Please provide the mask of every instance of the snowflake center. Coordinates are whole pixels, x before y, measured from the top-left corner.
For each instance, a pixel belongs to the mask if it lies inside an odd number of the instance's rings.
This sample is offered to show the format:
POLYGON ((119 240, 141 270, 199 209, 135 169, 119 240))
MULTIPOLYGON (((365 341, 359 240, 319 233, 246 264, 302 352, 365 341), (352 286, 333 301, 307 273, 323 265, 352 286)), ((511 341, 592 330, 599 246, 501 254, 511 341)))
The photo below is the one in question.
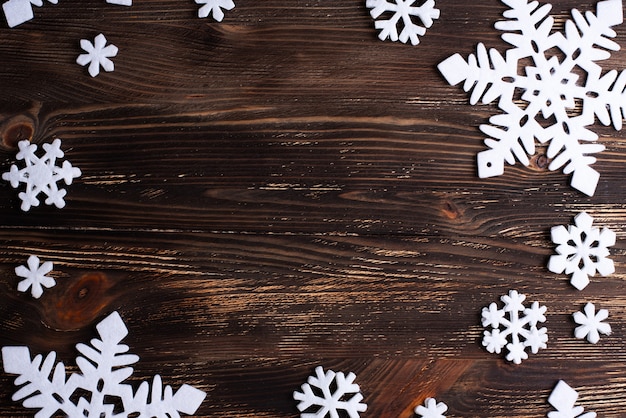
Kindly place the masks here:
POLYGON ((40 160, 31 166, 30 170, 25 174, 33 184, 42 185, 48 184, 52 183, 53 179, 54 173, 50 166, 41 160, 40 160))

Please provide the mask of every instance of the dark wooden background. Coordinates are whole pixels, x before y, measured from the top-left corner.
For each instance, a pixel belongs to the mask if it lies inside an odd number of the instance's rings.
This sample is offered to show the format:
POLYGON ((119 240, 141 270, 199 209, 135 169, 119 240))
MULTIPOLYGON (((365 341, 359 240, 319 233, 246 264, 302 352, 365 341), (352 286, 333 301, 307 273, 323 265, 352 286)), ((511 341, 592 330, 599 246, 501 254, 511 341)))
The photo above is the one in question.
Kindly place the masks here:
MULTIPOLYGON (((626 406, 626 271, 626 182, 626 133, 598 125, 593 128, 606 148, 594 166, 602 175, 595 197, 587 197, 569 187, 569 178, 540 164, 508 166, 503 176, 479 180, 474 155, 484 148, 478 126, 498 110, 494 105, 471 106, 461 88, 448 86, 435 65, 456 51, 467 57, 479 41, 503 51, 507 48, 493 24, 507 7, 497 0, 437 2, 442 16, 416 46, 379 41, 363 0, 239 0, 221 23, 197 18, 194 1, 136 0, 131 8, 110 5, 101 0, 64 0, 35 9, 35 19, 12 30, 0 23, 0 172, 15 162, 15 142, 30 137, 38 145, 61 137, 67 158, 84 173, 68 190, 66 209, 42 206, 22 214, 16 191, 3 181, 0 186, 0 345, 28 345, 34 354, 55 350, 66 364, 74 365, 75 344, 96 337, 94 325, 112 311, 119 311, 130 331, 125 341, 140 358, 132 380, 135 385, 157 373, 175 389, 186 382, 208 392, 198 417, 298 417, 292 394, 318 366, 356 374, 368 407, 367 417, 411 417, 415 406, 431 395, 448 404, 450 417, 544 417, 550 409, 546 399, 559 378, 580 391, 579 404, 603 417, 623 417, 626 406), (480 310, 513 288, 548 306, 549 347, 516 366, 481 348, 480 310), (584 291, 574 290, 566 276, 550 273, 545 266, 554 249, 549 233, 553 225, 568 224, 583 209, 618 234, 612 253, 617 273, 605 278, 596 277, 584 291), (55 263, 56 286, 38 300, 16 291, 14 268, 32 254, 55 263), (101 33, 119 48, 114 71, 92 78, 74 61, 81 52, 78 41, 101 33), (594 345, 574 338, 572 314, 589 301, 609 310, 613 334, 594 345)), ((11 400, 14 376, 0 373, 0 417, 20 417, 34 414, 11 400)), ((558 29, 573 7, 595 11, 595 2, 554 1, 558 29)), ((626 68, 626 50, 603 62, 605 69, 626 68)), ((616 42, 626 46, 626 25, 621 25, 616 42)))

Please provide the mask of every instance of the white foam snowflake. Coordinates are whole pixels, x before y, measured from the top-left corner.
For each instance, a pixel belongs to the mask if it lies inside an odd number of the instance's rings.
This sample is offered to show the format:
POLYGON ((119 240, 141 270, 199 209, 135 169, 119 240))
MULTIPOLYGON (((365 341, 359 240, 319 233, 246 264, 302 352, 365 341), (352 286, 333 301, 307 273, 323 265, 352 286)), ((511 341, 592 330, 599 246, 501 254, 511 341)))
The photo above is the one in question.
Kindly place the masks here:
POLYGON ((415 413, 423 418, 445 418, 444 414, 448 408, 446 404, 442 402, 437 403, 436 399, 432 398, 427 398, 425 401, 424 406, 420 405, 415 408, 415 413))
POLYGON ((368 406, 360 401, 364 398, 360 392, 359 385, 354 383, 356 376, 352 372, 345 376, 343 372, 335 372, 330 370, 325 373, 322 367, 318 366, 315 370, 316 376, 309 376, 307 382, 301 386, 302 392, 294 391, 293 396, 295 400, 299 401, 297 407, 301 414, 301 418, 323 418, 329 415, 332 417, 337 417, 340 410, 344 411, 348 414, 350 418, 359 418, 359 412, 365 412, 368 406), (317 388, 319 395, 315 392, 312 387, 317 388), (308 410, 311 412, 303 412, 308 410))
POLYGON ((91 76, 94 77, 98 75, 101 67, 108 72, 114 71, 114 63, 109 58, 115 57, 118 52, 118 48, 114 44, 107 45, 106 37, 101 33, 95 37, 93 45, 88 39, 81 39, 80 42, 81 48, 87 53, 79 55, 76 61, 80 66, 85 66, 89 63, 88 71, 91 76))
POLYGON ((482 327, 492 327, 491 331, 485 329, 482 343, 489 352, 499 354, 504 346, 508 351, 506 357, 507 361, 512 361, 516 364, 520 364, 522 360, 527 359, 529 355, 524 351, 528 346, 535 355, 540 348, 546 348, 546 343, 548 339, 546 327, 538 329, 536 324, 545 322, 546 306, 540 306, 538 302, 533 302, 530 308, 526 308, 523 304, 526 296, 512 289, 508 294, 501 297, 505 308, 499 309, 495 302, 482 309, 482 327))
POLYGON ((10 183, 13 188, 17 188, 21 182, 26 185, 26 190, 18 195, 22 202, 21 209, 26 212, 33 206, 39 206, 38 194, 43 193, 47 196, 45 202, 48 206, 53 204, 59 208, 63 208, 65 204, 64 198, 66 194, 65 189, 59 189, 56 183, 62 180, 69 186, 73 180, 81 175, 80 169, 73 167, 69 161, 64 161, 61 167, 56 166, 56 159, 65 156, 60 148, 61 142, 58 138, 51 143, 42 145, 46 155, 39 157, 35 156, 37 145, 31 143, 27 140, 20 141, 18 145, 19 151, 16 156, 17 160, 24 160, 26 166, 20 169, 14 164, 10 167, 10 171, 3 173, 2 178, 10 183))
MULTIPOLYGON (((39 7, 43 6, 43 0, 10 0, 3 3, 3 9, 8 26, 11 28, 26 22, 34 18, 32 7, 32 5, 39 6, 39 7)), ((59 0, 48 0, 50 3, 57 4, 59 0)))
POLYGON ((601 309, 596 312, 594 303, 587 303, 583 309, 583 311, 575 312, 573 315, 574 321, 579 325, 575 330, 575 337, 579 339, 587 338, 590 343, 595 344, 600 340, 600 334, 609 335, 611 332, 611 325, 603 321, 607 319, 609 315, 608 309, 601 309))
POLYGON ((51 352, 44 357, 37 354, 32 360, 28 347, 16 346, 7 346, 2 348, 3 367, 6 373, 19 375, 14 382, 19 388, 12 397, 12 401, 22 401, 25 408, 39 409, 35 417, 42 418, 55 416, 58 410, 70 417, 126 417, 131 414, 143 417, 180 417, 179 413, 194 414, 206 396, 205 392, 185 384, 174 393, 170 386, 163 387, 159 374, 154 376, 151 389, 149 382, 142 382, 135 393, 130 385, 122 383, 133 374, 133 368, 128 366, 140 360, 137 355, 127 353, 129 347, 119 342, 129 333, 118 313, 114 312, 96 326, 100 339, 93 339, 89 345, 79 344, 75 347, 83 355, 76 358, 76 363, 81 373, 72 373, 67 379, 65 367, 61 361, 55 364, 56 352, 51 352))
POLYGON ((392 41, 398 41, 405 43, 410 40, 413 46, 419 44, 419 36, 423 36, 428 28, 432 26, 435 19, 438 19, 440 15, 440 10, 435 8, 435 0, 428 0, 419 5, 420 1, 416 0, 366 0, 366 7, 370 8, 370 14, 375 21, 375 28, 380 30, 379 39, 383 41, 388 38, 392 41), (389 19, 378 19, 382 16, 386 16, 389 15, 389 19), (403 27, 399 35, 398 33, 398 26, 403 27))
POLYGON ((52 288, 56 283, 55 279, 45 275, 53 271, 53 263, 48 261, 40 265, 40 260, 37 256, 31 255, 27 261, 27 266, 21 265, 15 268, 15 273, 20 277, 25 278, 19 282, 17 289, 21 292, 25 292, 31 287, 31 293, 34 298, 39 298, 43 293, 43 288, 52 288))
POLYGON ((206 18, 211 12, 213 17, 216 21, 221 22, 224 17, 224 12, 221 10, 224 9, 228 11, 233 9, 236 6, 232 0, 195 0, 195 4, 204 4, 198 11, 198 16, 201 18, 206 18))
POLYGON ((607 228, 599 229, 592 226, 593 218, 585 212, 581 212, 574 219, 576 225, 570 225, 566 228, 562 225, 556 226, 551 229, 552 241, 558 245, 556 249, 557 254, 550 257, 548 267, 550 271, 558 274, 562 273, 571 274, 571 284, 580 291, 589 284, 589 276, 594 276, 596 272, 606 276, 613 273, 615 269, 613 261, 607 257, 611 254, 607 247, 614 246, 617 237, 614 232, 607 228))
POLYGON ((548 401, 557 411, 548 412, 548 418, 596 418, 596 413, 592 412, 583 413, 585 409, 581 406, 575 406, 579 394, 565 382, 560 380, 555 387, 548 399, 548 401))
POLYGON ((516 160, 525 165, 529 164, 528 156, 535 154, 535 138, 541 143, 548 143, 547 156, 552 159, 548 169, 555 170, 562 168, 565 174, 572 173, 571 186, 590 196, 594 194, 600 175, 590 166, 597 159, 590 155, 604 150, 604 146, 594 142, 599 136, 586 127, 594 124, 596 115, 604 125, 612 124, 616 130, 622 129, 622 119, 626 111, 626 72, 610 71, 603 75, 602 68, 595 62, 611 57, 607 50, 618 51, 620 46, 610 39, 617 35, 610 27, 622 23, 622 0, 599 1, 596 15, 589 11, 584 15, 575 9, 571 11, 574 19, 566 21, 564 33, 552 31, 555 19, 549 15, 551 4, 539 5, 538 1, 514 0, 501 0, 511 8, 503 14, 508 20, 497 22, 495 28, 505 32, 501 38, 514 47, 503 56, 495 49, 487 50, 482 43, 478 44, 476 55, 471 54, 466 62, 458 53, 439 63, 438 68, 449 83, 455 85, 464 81, 463 89, 467 92, 471 91, 470 103, 474 106, 482 97, 482 103, 487 104, 498 100, 498 106, 504 113, 493 116, 480 129, 490 137, 484 141, 489 149, 478 153, 478 175, 482 178, 500 175, 504 173, 504 162, 514 164, 516 160), (524 67, 523 74, 517 70, 530 58, 534 65, 524 67), (551 52, 554 47, 564 54, 563 60, 551 52), (514 100, 515 91, 523 91, 520 102, 514 100), (585 71, 585 77, 580 77, 574 71, 576 67, 585 71), (582 112, 577 112, 578 103, 582 103, 582 112))

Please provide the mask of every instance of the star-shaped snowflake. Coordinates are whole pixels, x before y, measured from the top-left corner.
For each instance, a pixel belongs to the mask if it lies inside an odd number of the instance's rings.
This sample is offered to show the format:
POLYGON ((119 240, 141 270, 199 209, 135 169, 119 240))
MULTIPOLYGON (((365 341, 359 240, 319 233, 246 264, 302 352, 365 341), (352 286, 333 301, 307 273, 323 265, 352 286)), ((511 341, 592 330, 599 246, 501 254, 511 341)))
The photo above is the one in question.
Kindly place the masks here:
POLYGON ((224 12, 221 10, 224 9, 228 11, 233 9, 236 6, 232 0, 195 0, 195 3, 204 5, 198 10, 198 16, 201 18, 206 18, 211 12, 213 17, 216 21, 221 22, 224 17, 224 12))
POLYGON ((392 41, 398 41, 405 43, 410 40, 411 44, 415 45, 419 44, 419 37, 424 35, 427 28, 431 27, 435 19, 438 19, 440 15, 440 10, 435 8, 435 0, 428 0, 423 3, 417 0, 366 0, 366 7, 370 8, 370 14, 375 21, 375 28, 380 30, 379 39, 383 41, 388 38, 392 41), (379 19, 382 15, 390 15, 389 19, 379 19), (398 35, 398 26, 402 27, 401 31, 398 35))
POLYGON ((53 263, 48 261, 40 265, 40 260, 37 256, 31 255, 27 261, 27 266, 21 265, 15 268, 16 275, 25 278, 18 283, 17 291, 26 292, 30 287, 32 296, 35 298, 39 298, 43 293, 43 288, 52 288, 56 283, 55 279, 46 275, 53 270, 53 263))
POLYGON ((445 418, 444 414, 448 408, 446 404, 442 402, 437 403, 436 399, 432 398, 427 398, 425 401, 424 406, 420 405, 415 408, 415 413, 423 418, 445 418))
POLYGON ((551 228, 552 241, 559 246, 555 249, 558 254, 550 256, 548 268, 551 272, 558 273, 572 274, 570 283, 580 291, 589 284, 589 276, 594 276, 597 270, 603 277, 612 274, 615 270, 613 261, 607 257, 611 254, 607 247, 614 246, 617 237, 614 232, 607 228, 599 229, 592 226, 593 218, 585 212, 581 212, 574 218, 575 224, 567 227, 561 225, 551 228))
POLYGON ((87 53, 79 55, 76 61, 79 65, 84 66, 89 64, 88 71, 91 76, 94 77, 98 75, 101 67, 106 71, 110 72, 114 70, 114 63, 109 58, 115 57, 118 52, 118 48, 113 44, 106 46, 107 41, 104 35, 101 33, 95 37, 93 45, 88 39, 82 39, 80 42, 81 48, 87 53))
POLYGON ((62 209, 65 205, 64 197, 66 193, 65 189, 59 189, 56 183, 62 180, 69 186, 73 180, 81 175, 80 169, 73 167, 69 161, 64 161, 61 167, 56 166, 56 159, 65 156, 60 148, 61 142, 58 138, 51 143, 42 145, 46 155, 39 157, 35 156, 37 145, 31 143, 27 140, 20 141, 18 145, 19 151, 16 156, 17 160, 24 160, 26 166, 20 169, 14 164, 10 167, 10 171, 3 173, 2 178, 10 183, 13 188, 17 188, 21 182, 26 185, 26 190, 18 195, 22 202, 21 209, 26 212, 33 206, 39 206, 38 194, 43 193, 47 196, 44 204, 53 205, 62 209))
POLYGON ((587 338, 590 343, 595 344, 600 340, 600 334, 609 335, 611 332, 611 328, 608 323, 602 322, 608 318, 609 312, 605 309, 600 309, 596 314, 595 305, 591 303, 587 303, 581 312, 577 312, 573 314, 574 321, 579 325, 575 330, 575 337, 579 339, 587 338))
POLYGON ((439 64, 438 68, 449 83, 454 86, 464 81, 463 90, 471 92, 470 103, 474 106, 481 99, 483 104, 495 102, 503 112, 490 118, 489 123, 479 127, 489 137, 484 141, 488 148, 477 155, 479 177, 484 178, 504 174, 504 163, 515 164, 515 160, 529 166, 529 156, 535 154, 535 140, 548 145, 547 157, 552 160, 548 168, 553 171, 562 168, 565 174, 572 174, 571 186, 590 196, 594 194, 600 175, 590 166, 597 160, 591 155, 603 151, 604 145, 594 143, 599 136, 587 128, 594 124, 596 116, 604 125, 612 124, 616 130, 622 129, 622 118, 626 111, 626 72, 610 71, 604 74, 597 62, 611 57, 609 51, 619 50, 619 45, 609 38, 617 36, 611 27, 622 23, 622 0, 599 1, 596 14, 572 10, 573 19, 566 22, 564 32, 553 32, 554 19, 550 14, 550 4, 540 5, 538 1, 514 0, 501 0, 511 8, 504 13, 506 20, 495 23, 496 29, 503 31, 502 39, 513 47, 503 55, 495 49, 488 50, 482 43, 478 44, 476 54, 471 54, 466 60, 457 53, 439 64), (583 70, 586 76, 579 78, 574 70, 583 70), (516 92, 523 92, 520 99, 516 92))

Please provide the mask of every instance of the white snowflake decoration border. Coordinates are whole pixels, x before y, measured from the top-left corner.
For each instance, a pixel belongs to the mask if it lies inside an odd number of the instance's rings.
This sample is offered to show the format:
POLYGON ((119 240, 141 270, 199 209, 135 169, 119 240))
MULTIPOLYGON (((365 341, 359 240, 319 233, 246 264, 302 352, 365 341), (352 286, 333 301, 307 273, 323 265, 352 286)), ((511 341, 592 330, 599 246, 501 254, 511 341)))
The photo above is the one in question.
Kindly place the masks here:
POLYGON ((548 412, 548 418, 596 418, 596 412, 591 412, 583 413, 585 409, 581 406, 576 406, 576 402, 578 397, 578 392, 572 389, 565 381, 560 380, 551 393, 548 399, 549 404, 553 406, 557 411, 548 412))
POLYGON ((617 130, 621 130, 623 117, 626 113, 626 71, 612 71, 602 74, 602 69, 596 62, 610 57, 610 51, 618 51, 621 47, 612 40, 616 35, 612 27, 623 22, 622 0, 605 0, 597 3, 597 13, 588 12, 584 14, 572 9, 573 20, 566 21, 564 33, 553 32, 554 18, 549 15, 551 7, 549 3, 540 6, 537 1, 515 0, 500 0, 511 8, 503 13, 507 20, 496 22, 495 28, 504 32, 502 39, 513 47, 507 50, 504 56, 495 49, 487 50, 483 43, 478 44, 476 54, 471 54, 466 61, 461 55, 455 53, 437 66, 449 85, 456 85, 462 82, 464 91, 471 92, 470 105, 476 105, 480 99, 484 105, 496 101, 503 113, 492 116, 487 124, 480 125, 480 130, 490 137, 485 140, 488 149, 477 154, 479 178, 503 175, 505 162, 512 165, 517 161, 528 167, 529 156, 535 154, 535 139, 543 144, 548 143, 547 156, 552 160, 548 168, 553 171, 562 168, 565 174, 572 174, 570 186, 590 196, 594 195, 600 175, 591 166, 597 159, 591 155, 604 150, 604 146, 595 142, 599 136, 587 128, 595 122, 596 116, 603 125, 612 125, 617 130), (577 85, 578 76, 572 70, 576 67, 582 68, 587 75, 585 86, 577 85), (525 67, 525 74, 517 73, 520 60, 531 58, 533 65, 525 67), (556 47, 566 56, 561 62, 557 56, 546 57, 548 50, 556 47), (577 99, 582 101, 582 113, 571 118, 568 113, 575 108, 577 99), (525 105, 518 105, 513 101, 516 88, 523 91, 522 99, 525 105), (541 125, 542 119, 547 122, 553 116, 557 122, 545 127, 541 125))
POLYGON ((505 306, 501 310, 494 301, 482 310, 482 326, 492 330, 484 330, 482 344, 491 353, 500 353, 504 347, 508 351, 505 359, 518 365, 529 356, 524 349, 529 348, 534 355, 542 348, 546 348, 548 339, 546 327, 537 329, 537 324, 545 322, 546 306, 540 306, 538 302, 533 302, 530 308, 526 308, 523 303, 527 297, 511 289, 508 294, 500 297, 505 306))
POLYGON ((77 344, 76 348, 80 354, 75 361, 81 373, 72 373, 67 379, 65 367, 62 362, 55 363, 56 355, 54 351, 45 356, 37 355, 33 359, 27 346, 6 346, 2 348, 2 357, 4 372, 11 374, 18 374, 14 384, 19 387, 12 397, 12 401, 22 401, 23 407, 37 409, 37 418, 53 417, 59 409, 70 417, 96 416, 119 417, 138 412, 140 416, 165 416, 180 417, 179 413, 194 414, 205 398, 205 392, 184 383, 175 393, 168 384, 164 388, 159 374, 153 377, 152 384, 143 381, 135 393, 130 385, 123 382, 132 375, 134 369, 130 365, 138 361, 139 357, 133 354, 128 354, 129 347, 119 342, 129 333, 118 312, 113 312, 96 326, 100 338, 91 340, 90 345, 77 344), (114 399, 119 400, 124 408, 124 413, 114 413, 115 404, 109 403, 114 399), (72 397, 81 389, 91 393, 90 400, 81 395, 77 401, 72 397))
POLYGON ((348 414, 350 418, 359 418, 359 412, 363 412, 367 410, 367 405, 361 402, 363 399, 359 385, 355 383, 356 375, 351 372, 346 376, 341 372, 336 372, 329 370, 325 372, 322 366, 318 366, 315 370, 315 376, 309 376, 306 383, 302 384, 301 388, 302 392, 294 391, 293 396, 294 400, 298 401, 297 408, 301 412, 301 418, 319 418, 326 417, 328 413, 332 417, 339 416, 338 411, 342 410, 348 414), (306 411, 315 406, 319 407, 317 411, 313 413, 307 413, 306 411), (322 396, 317 395, 313 390, 312 387, 318 388, 322 396), (336 386, 335 391, 331 392, 331 387, 334 383, 336 386))
POLYGON ((88 65, 88 71, 91 77, 95 77, 99 74, 101 66, 107 72, 114 72, 114 63, 109 59, 116 56, 118 52, 118 48, 112 44, 107 45, 107 38, 100 32, 95 38, 93 43, 86 39, 81 39, 80 42, 81 47, 86 53, 79 55, 76 61, 79 65, 84 66, 88 65))
POLYGON ((419 36, 423 36, 428 28, 432 26, 435 20, 440 17, 440 10, 435 7, 435 0, 427 0, 422 5, 416 6, 412 5, 419 0, 366 0, 366 7, 370 9, 370 14, 375 22, 375 28, 379 30, 379 39, 383 41, 389 39, 394 42, 399 41, 403 43, 410 41, 412 45, 417 45, 420 43, 419 36), (390 19, 379 19, 383 14, 391 14, 390 19), (398 34, 398 26, 402 26, 402 30, 398 34), (419 23, 415 21, 419 19, 419 23))
POLYGON ((422 418, 445 418, 444 413, 447 411, 448 407, 445 403, 441 402, 437 402, 435 398, 427 398, 424 403, 424 405, 418 405, 415 409, 415 413, 422 418))
POLYGON ((40 298, 43 293, 43 288, 52 288, 56 283, 55 279, 46 275, 53 270, 53 262, 47 261, 40 265, 40 259, 36 256, 30 255, 25 266, 21 265, 15 268, 16 275, 23 278, 18 284, 17 290, 20 292, 26 292, 30 287, 31 291, 31 295, 35 298, 40 298))
POLYGON ((218 22, 222 21, 224 17, 224 13, 222 9, 229 11, 235 8, 235 3, 231 0, 195 0, 196 4, 203 5, 198 11, 198 18, 205 18, 212 14, 213 19, 218 22))
POLYGON ((57 138, 50 144, 42 144, 45 154, 39 158, 35 153, 39 147, 35 144, 31 144, 28 140, 23 140, 18 143, 19 151, 16 156, 17 161, 24 160, 25 167, 20 169, 15 164, 11 165, 10 170, 2 174, 2 179, 9 181, 13 188, 17 188, 22 183, 26 185, 26 190, 17 194, 22 201, 21 207, 22 211, 29 211, 31 207, 39 205, 38 195, 42 193, 47 196, 45 204, 63 208, 65 204, 64 198, 67 190, 58 187, 57 183, 63 181, 68 185, 72 184, 73 179, 82 176, 79 168, 73 166, 69 161, 65 160, 61 166, 56 166, 56 160, 63 157, 65 153, 60 149, 61 140, 57 138))
POLYGON ((605 309, 601 309, 596 312, 595 304, 588 302, 581 311, 573 313, 573 319, 578 325, 575 329, 574 334, 577 339, 582 339, 586 338, 590 343, 595 344, 600 340, 600 334, 606 335, 610 335, 612 331, 609 323, 604 322, 609 316, 609 312, 605 309))
POLYGON ((609 258, 610 252, 608 248, 616 244, 616 235, 613 231, 607 228, 600 229, 592 226, 594 219, 584 211, 574 217, 574 225, 566 226, 560 225, 551 228, 551 239, 557 246, 555 250, 557 254, 551 256, 548 263, 548 268, 551 272, 559 274, 564 273, 571 276, 571 284, 578 290, 584 289, 590 282, 589 277, 595 276, 596 272, 603 276, 611 275, 615 270, 613 261, 609 258))

